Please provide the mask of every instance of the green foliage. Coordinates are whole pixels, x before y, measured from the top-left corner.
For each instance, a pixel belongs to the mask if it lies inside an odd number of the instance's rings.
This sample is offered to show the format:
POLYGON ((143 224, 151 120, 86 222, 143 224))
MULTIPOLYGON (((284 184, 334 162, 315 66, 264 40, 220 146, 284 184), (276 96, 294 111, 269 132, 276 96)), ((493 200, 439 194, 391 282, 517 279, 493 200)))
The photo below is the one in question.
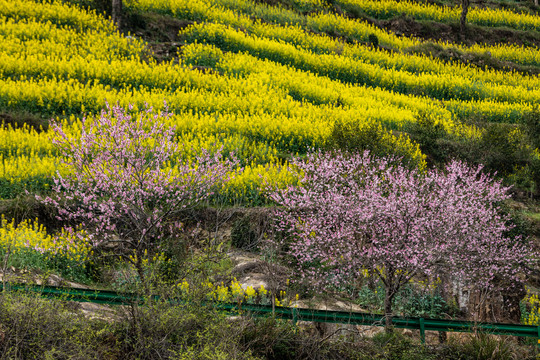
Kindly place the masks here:
POLYGON ((493 337, 483 333, 478 333, 478 334, 471 336, 469 341, 464 346, 465 353, 468 353, 470 359, 483 360, 509 360, 515 358, 509 341, 499 340, 493 337))
MULTIPOLYGON (((402 287, 398 293, 393 298, 393 308, 398 315, 433 318, 440 318, 445 316, 454 314, 456 309, 449 305, 437 291, 423 291, 412 285, 408 285, 402 287)), ((385 292, 384 287, 379 285, 373 290, 366 286, 361 287, 357 294, 356 302, 362 306, 377 312, 382 312, 384 303, 385 292)))
POLYGON ((102 358, 106 352, 102 347, 109 329, 108 323, 101 320, 85 318, 82 313, 75 313, 70 310, 71 304, 57 301, 53 302, 39 298, 7 293, 3 293, 0 297, 0 359, 81 359, 102 358))
POLYGON ((422 113, 417 116, 415 123, 408 124, 407 131, 412 140, 419 144, 421 151, 428 156, 428 159, 432 159, 433 162, 440 162, 445 159, 445 155, 439 145, 439 139, 443 138, 446 134, 444 127, 433 118, 433 117, 426 113, 422 113))
POLYGON ((93 268, 90 250, 85 245, 83 240, 79 238, 74 238, 64 231, 52 237, 43 226, 36 221, 24 220, 16 223, 14 218, 10 222, 2 215, 0 223, 0 257, 2 261, 2 267, 30 270, 37 270, 45 273, 54 272, 75 281, 84 282, 91 282, 93 268))
POLYGON ((479 143, 479 150, 486 167, 491 170, 497 170, 506 175, 512 173, 516 165, 525 165, 529 154, 526 147, 526 137, 512 126, 508 126, 504 124, 490 124, 486 129, 479 143))
POLYGON ((379 41, 378 37, 374 34, 369 34, 368 38, 368 42, 374 47, 378 47, 379 45, 379 41))
POLYGON ((297 355, 299 338, 294 327, 288 322, 278 320, 269 317, 269 318, 254 319, 252 323, 245 328, 242 334, 242 342, 249 345, 256 355, 260 356, 267 359, 280 359, 285 360, 298 358, 297 355))
POLYGON ((409 161, 421 167, 425 166, 424 157, 407 136, 402 136, 396 137, 386 129, 379 123, 373 122, 349 122, 337 121, 334 126, 328 144, 330 148, 342 149, 353 152, 365 150, 370 150, 371 154, 377 156, 383 156, 394 155, 399 157, 403 157, 404 161, 409 161))
POLYGON ((407 338, 397 332, 388 333, 384 332, 380 332, 373 337, 372 342, 375 352, 380 356, 374 357, 378 359, 399 360, 436 359, 434 356, 429 354, 427 350, 414 344, 410 338, 407 338))
POLYGON ((86 318, 74 303, 48 300, 16 293, 1 293, 0 298, 0 359, 160 359, 196 360, 225 359, 251 360, 260 359, 298 360, 302 359, 355 360, 389 359, 418 360, 455 359, 467 360, 490 359, 534 359, 534 349, 519 347, 506 340, 482 334, 472 336, 465 342, 452 342, 443 346, 422 346, 413 338, 406 337, 397 330, 392 334, 380 333, 371 338, 351 338, 348 332, 336 332, 331 337, 329 333, 311 331, 313 324, 304 329, 289 322, 268 317, 253 319, 245 318, 227 319, 224 314, 200 305, 196 298, 184 305, 173 305, 166 302, 148 302, 143 306, 136 305, 114 308, 114 315, 108 315, 106 321, 94 316, 86 318))
POLYGON ((96 264, 92 261, 87 262, 82 266, 81 262, 69 259, 63 256, 59 256, 54 254, 47 255, 47 263, 44 268, 60 275, 69 280, 81 283, 90 283, 95 280, 99 275, 100 270, 95 266, 96 264))
POLYGON ((526 191, 533 193, 537 192, 540 181, 540 160, 534 150, 531 143, 534 142, 525 131, 513 127, 501 124, 490 124, 486 129, 474 152, 470 154, 470 161, 482 163, 486 165, 486 169, 491 172, 497 172, 501 175, 505 176, 517 186, 526 191))
POLYGON ((214 46, 207 46, 203 47, 197 46, 187 46, 183 48, 183 55, 185 63, 189 65, 196 66, 200 66, 204 67, 215 68, 217 64, 223 56, 223 52, 218 48, 214 46))
POLYGON ((526 133, 530 140, 531 145, 535 148, 540 148, 540 106, 534 104, 533 110, 524 117, 522 122, 526 133))
POLYGON ((239 344, 238 339, 241 326, 226 320, 225 316, 195 303, 190 306, 174 306, 163 302, 117 309, 117 314, 112 322, 86 317, 74 308, 73 303, 65 303, 9 293, 5 293, 0 296, 0 359, 161 359, 165 358, 178 359, 255 359, 249 350, 239 344))
MULTIPOLYGON (((33 269, 46 270, 50 269, 50 264, 47 263, 47 259, 40 253, 35 251, 32 249, 21 249, 15 252, 10 252, 8 256, 8 267, 13 267, 17 269, 33 269)), ((7 252, 6 248, 0 245, 0 259, 4 260, 7 252)))
POLYGON ((427 293, 419 291, 411 286, 404 286, 394 299, 394 304, 393 308, 399 313, 409 316, 414 316, 432 318, 439 318, 454 312, 438 292, 431 293, 427 293))
POLYGON ((157 359, 162 358, 185 359, 254 359, 249 350, 238 343, 239 337, 242 325, 227 321, 224 315, 196 303, 191 305, 177 306, 159 302, 140 307, 132 307, 123 314, 121 322, 116 322, 114 332, 118 346, 123 358, 136 359, 157 359))
POLYGON ((501 213, 510 215, 509 225, 514 226, 506 234, 507 237, 514 238, 520 236, 525 240, 531 232, 531 225, 522 212, 518 210, 513 208, 507 203, 503 203, 500 205, 501 213))
POLYGON ((231 238, 232 246, 240 249, 249 250, 253 250, 257 248, 258 235, 253 229, 250 220, 249 216, 244 216, 244 217, 237 219, 233 224, 231 232, 231 238))
POLYGON ((32 177, 29 177, 19 182, 11 182, 8 180, 0 177, 0 199, 12 199, 23 194, 27 191, 31 193, 46 192, 50 191, 50 186, 53 182, 52 178, 47 177, 43 176, 36 176, 32 177))
POLYGON ((532 195, 538 192, 540 181, 540 158, 535 146, 535 141, 534 125, 518 126, 509 124, 489 123, 480 123, 484 128, 480 137, 476 139, 462 140, 457 140, 445 135, 435 127, 431 128, 429 122, 419 117, 419 125, 411 126, 411 138, 417 141, 435 163, 441 163, 450 158, 458 158, 472 164, 484 164, 486 172, 495 173, 520 190, 532 195))

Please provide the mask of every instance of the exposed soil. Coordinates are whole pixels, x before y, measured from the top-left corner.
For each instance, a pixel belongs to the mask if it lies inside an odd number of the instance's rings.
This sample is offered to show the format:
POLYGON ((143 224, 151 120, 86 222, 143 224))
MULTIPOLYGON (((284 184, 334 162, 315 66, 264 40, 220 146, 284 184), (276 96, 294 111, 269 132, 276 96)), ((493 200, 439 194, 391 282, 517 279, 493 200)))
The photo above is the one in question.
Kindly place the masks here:
POLYGON ((126 18, 126 25, 122 32, 131 34, 141 38, 148 42, 148 56, 159 62, 169 61, 178 59, 178 52, 183 44, 180 39, 179 32, 194 23, 192 21, 174 18, 175 17, 152 13, 130 13, 126 18))
POLYGON ((49 124, 48 119, 44 119, 34 114, 27 112, 0 112, 0 127, 3 123, 5 126, 10 125, 14 128, 19 128, 25 126, 25 125, 34 129, 39 132, 42 130, 47 131, 49 124))
POLYGON ((179 32, 194 22, 183 19, 179 19, 174 17, 150 12, 145 13, 132 12, 126 15, 126 23, 123 32, 127 35, 128 31, 131 34, 142 38, 146 41, 150 43, 158 42, 163 43, 178 42, 180 41, 179 32))
MULTIPOLYGON (((467 45, 480 44, 492 45, 512 43, 518 45, 540 47, 540 34, 533 32, 519 31, 503 28, 487 28, 469 24, 465 33, 461 33, 459 23, 453 23, 449 24, 430 21, 419 21, 404 15, 387 20, 377 20, 360 16, 358 17, 380 28, 390 31, 399 36, 415 37, 427 41, 433 41, 434 43, 429 43, 408 49, 407 52, 423 54, 429 54, 444 61, 456 61, 477 66, 482 69, 486 67, 497 70, 514 71, 531 75, 540 74, 540 67, 517 64, 509 61, 504 61, 494 58, 488 53, 479 54, 460 51, 456 49, 446 49, 435 43, 439 41, 467 45)), ((333 36, 335 34, 327 34, 333 36)))
POLYGON ((503 61, 493 57, 488 53, 473 53, 465 52, 452 48, 444 48, 441 46, 434 43, 429 43, 407 49, 406 52, 428 55, 435 57, 447 62, 461 62, 467 64, 474 65, 482 69, 487 68, 504 71, 514 71, 529 75, 536 75, 540 74, 540 67, 522 65, 507 61, 503 61))
POLYGON ((540 46, 540 34, 527 31, 521 31, 503 28, 487 28, 469 24, 465 33, 461 34, 459 23, 452 23, 448 24, 429 21, 418 21, 410 17, 404 16, 400 16, 395 18, 387 20, 371 20, 370 22, 379 27, 393 32, 397 35, 411 36, 426 40, 441 41, 445 41, 470 45, 478 43, 489 45, 514 43, 518 45, 533 46, 531 45, 540 46))

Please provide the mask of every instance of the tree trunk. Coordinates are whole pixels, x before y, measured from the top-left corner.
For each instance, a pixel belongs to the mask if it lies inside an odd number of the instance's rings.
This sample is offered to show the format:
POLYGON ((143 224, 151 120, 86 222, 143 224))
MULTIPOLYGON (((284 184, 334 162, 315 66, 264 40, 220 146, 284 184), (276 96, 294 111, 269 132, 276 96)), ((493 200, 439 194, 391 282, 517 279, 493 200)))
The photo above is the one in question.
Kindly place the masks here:
POLYGON ((385 332, 388 333, 392 333, 393 331, 392 320, 393 316, 392 311, 392 304, 393 294, 390 289, 386 289, 385 299, 384 304, 385 326, 385 332))
POLYGON ((468 12, 469 2, 471 0, 461 0, 462 10, 460 20, 460 28, 462 35, 465 31, 466 27, 466 17, 468 12))
POLYGON ((441 331, 439 331, 438 334, 438 339, 440 344, 442 344, 446 343, 447 339, 447 332, 441 331))
POLYGON ((144 253, 141 249, 137 249, 136 252, 136 256, 137 256, 135 265, 137 272, 139 276, 139 279, 144 289, 145 294, 143 295, 150 296, 150 285, 147 283, 145 275, 145 270, 143 264, 143 259, 144 253))
POLYGON ((121 30, 122 24, 122 0, 112 0, 112 19, 116 26, 118 30, 121 30))
POLYGON ((521 321, 522 314, 520 305, 521 301, 527 294, 525 287, 522 283, 515 282, 508 285, 503 283, 503 287, 505 285, 506 289, 501 292, 502 297, 503 301, 502 307, 505 314, 506 315, 504 320, 510 320, 511 322, 518 323, 521 321))

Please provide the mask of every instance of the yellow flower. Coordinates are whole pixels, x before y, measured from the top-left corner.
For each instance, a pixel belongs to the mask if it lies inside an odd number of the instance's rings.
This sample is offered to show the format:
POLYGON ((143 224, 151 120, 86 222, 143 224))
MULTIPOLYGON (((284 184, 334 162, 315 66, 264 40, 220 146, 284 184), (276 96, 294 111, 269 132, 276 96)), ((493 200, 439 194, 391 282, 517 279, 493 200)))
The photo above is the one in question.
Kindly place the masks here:
POLYGON ((256 296, 256 292, 253 288, 252 286, 248 286, 245 291, 246 296, 249 300, 250 299, 256 296))

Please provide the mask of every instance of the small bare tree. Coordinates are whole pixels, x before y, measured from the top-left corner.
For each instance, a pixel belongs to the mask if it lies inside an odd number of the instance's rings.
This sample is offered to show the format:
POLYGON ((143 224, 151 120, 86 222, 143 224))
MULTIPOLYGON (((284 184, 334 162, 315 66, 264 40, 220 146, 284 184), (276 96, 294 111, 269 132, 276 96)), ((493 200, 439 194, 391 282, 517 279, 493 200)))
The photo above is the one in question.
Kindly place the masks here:
MULTIPOLYGON (((466 28, 466 18, 468 11, 469 6, 470 4, 470 0, 461 0, 461 4, 462 10, 460 20, 460 27, 461 33, 464 33, 466 28)), ((534 0, 537 1, 539 0, 534 0)))
POLYGON ((116 26, 118 30, 120 30, 122 26, 122 11, 123 13, 122 4, 122 0, 112 0, 112 19, 116 26))

